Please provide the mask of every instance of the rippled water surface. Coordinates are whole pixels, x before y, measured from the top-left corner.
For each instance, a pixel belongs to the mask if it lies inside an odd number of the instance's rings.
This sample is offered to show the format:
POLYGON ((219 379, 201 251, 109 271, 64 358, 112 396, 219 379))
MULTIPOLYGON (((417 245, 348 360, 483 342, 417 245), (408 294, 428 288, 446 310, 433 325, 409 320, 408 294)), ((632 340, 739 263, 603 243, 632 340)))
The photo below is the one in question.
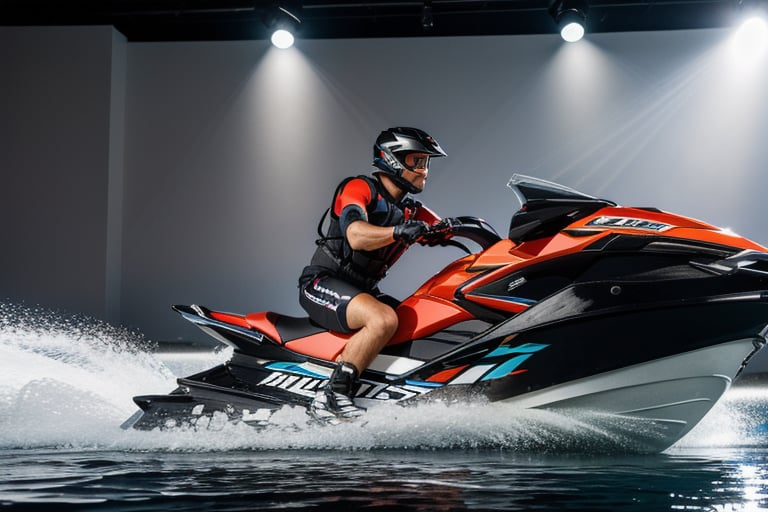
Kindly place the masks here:
POLYGON ((342 450, 274 450, 195 452, 163 451, 132 452, 34 449, 4 451, 0 495, 3 508, 38 510, 45 507, 79 510, 203 510, 332 509, 411 510, 766 510, 766 497, 766 452, 762 450, 721 450, 653 456, 615 457, 566 456, 511 453, 505 450, 459 451, 410 451, 397 450, 354 452, 342 450))
POLYGON ((139 336, 82 319, 64 318, 0 304, 0 509, 19 510, 355 510, 768 510, 768 392, 760 379, 736 385, 695 430, 662 455, 623 455, 622 440, 585 421, 542 411, 524 411, 493 404, 457 408, 438 405, 370 410, 365 423, 322 428, 307 425, 305 413, 291 409, 277 413, 274 426, 261 432, 244 425, 225 425, 206 431, 137 432, 120 430, 119 425, 137 409, 130 398, 136 395, 171 391, 177 378, 226 360, 228 352, 159 353, 139 336))

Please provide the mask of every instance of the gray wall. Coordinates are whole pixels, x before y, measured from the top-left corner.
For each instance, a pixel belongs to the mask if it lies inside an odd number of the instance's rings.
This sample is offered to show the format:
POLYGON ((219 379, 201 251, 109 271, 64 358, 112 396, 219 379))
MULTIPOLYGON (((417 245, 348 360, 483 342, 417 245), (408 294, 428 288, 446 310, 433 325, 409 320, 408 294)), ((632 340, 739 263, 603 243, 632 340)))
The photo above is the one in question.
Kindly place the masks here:
MULTIPOLYGON (((443 216, 470 215, 482 216, 503 232, 517 203, 504 185, 514 171, 551 179, 628 205, 657 206, 730 228, 767 245, 766 213, 768 112, 765 61, 756 68, 739 67, 728 47, 729 30, 713 30, 596 34, 576 45, 563 45, 556 36, 301 41, 290 51, 272 50, 266 42, 132 43, 125 45, 125 89, 96 87, 98 94, 83 94, 93 76, 115 75, 99 60, 85 62, 85 49, 74 59, 56 60, 58 29, 28 29, 31 39, 46 35, 37 54, 3 46, 0 63, 7 70, 14 64, 33 69, 31 76, 11 79, 13 103, 3 104, 2 131, 15 133, 11 157, 0 156, 5 181, 11 179, 13 193, 3 192, 3 214, 17 219, 6 239, 0 278, 0 295, 100 314, 97 291, 111 283, 120 289, 120 321, 156 339, 205 338, 168 310, 172 303, 199 303, 217 309, 241 312, 271 309, 298 316, 296 277, 314 249, 316 223, 341 177, 369 170, 372 142, 381 129, 393 125, 417 125, 435 135, 450 156, 432 166, 429 185, 420 198, 443 216), (67 178, 39 187, 40 176, 49 181, 63 174, 51 170, 76 157, 65 165, 67 178), (74 148, 57 155, 61 137, 72 133, 74 148), (95 109, 102 113, 92 127, 82 112, 95 109), (57 251, 39 232, 56 233, 57 251), (105 270, 118 266, 123 274, 106 279, 105 270), (54 97, 39 104, 36 96, 52 90, 54 97), (8 270, 8 262, 20 268, 23 280, 8 270), (57 289, 52 286, 51 276, 67 281, 57 289), (113 120, 123 105, 124 124, 113 120), (117 178, 122 178, 122 196, 115 193, 117 178), (76 219, 67 207, 83 210, 76 219), (124 134, 124 148, 114 144, 124 134)), ((383 283, 384 291, 403 297, 441 266, 461 254, 456 249, 413 248, 383 283)), ((92 42, 108 60, 117 58, 111 36, 92 42)), ((28 34, 0 28, 0 41, 28 34)), ((84 37, 96 37, 97 29, 81 29, 84 37)))
POLYGON ((122 133, 125 80, 125 38, 110 27, 73 27, 36 29, 3 27, 0 31, 0 155, 0 213, 3 233, 0 254, 0 297, 85 314, 119 323, 121 216, 122 133))

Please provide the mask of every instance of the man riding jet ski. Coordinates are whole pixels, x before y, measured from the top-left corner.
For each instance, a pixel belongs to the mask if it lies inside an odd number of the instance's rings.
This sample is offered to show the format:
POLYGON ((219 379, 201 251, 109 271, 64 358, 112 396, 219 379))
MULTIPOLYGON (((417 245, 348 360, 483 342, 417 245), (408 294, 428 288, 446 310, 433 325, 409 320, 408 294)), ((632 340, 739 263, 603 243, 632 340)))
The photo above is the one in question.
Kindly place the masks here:
POLYGON ((299 280, 300 303, 314 322, 330 330, 341 333, 353 333, 343 350, 336 359, 337 364, 327 384, 317 392, 310 409, 311 415, 320 420, 357 417, 365 410, 353 403, 352 395, 361 371, 365 370, 397 331, 398 319, 392 304, 387 302, 376 286, 409 245, 422 238, 428 227, 441 220, 435 214, 408 195, 422 193, 428 176, 430 159, 447 155, 435 139, 423 131, 413 128, 398 127, 382 131, 373 147, 373 164, 377 169, 372 176, 358 176, 344 179, 336 189, 329 209, 323 216, 318 227, 320 238, 310 264, 303 271, 299 280), (331 220, 325 235, 321 231, 321 227, 328 212, 331 220))

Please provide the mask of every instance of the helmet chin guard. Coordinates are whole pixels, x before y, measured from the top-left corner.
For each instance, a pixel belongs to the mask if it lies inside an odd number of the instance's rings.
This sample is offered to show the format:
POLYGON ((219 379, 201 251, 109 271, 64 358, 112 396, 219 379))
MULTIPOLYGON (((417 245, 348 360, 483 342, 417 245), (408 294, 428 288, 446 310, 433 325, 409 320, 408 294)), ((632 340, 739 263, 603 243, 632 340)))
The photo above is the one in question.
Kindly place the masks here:
POLYGON ((415 194, 422 192, 422 190, 418 188, 411 183, 407 179, 403 178, 401 174, 397 175, 379 170, 373 172, 373 175, 383 175, 387 176, 401 189, 408 193, 415 194))
POLYGON ((396 185, 407 192, 415 194, 422 191, 401 176, 405 167, 403 160, 408 153, 424 153, 432 157, 441 157, 446 155, 435 139, 420 129, 404 127, 397 127, 388 129, 380 133, 373 147, 373 165, 379 169, 376 173, 386 174, 394 181, 396 185))

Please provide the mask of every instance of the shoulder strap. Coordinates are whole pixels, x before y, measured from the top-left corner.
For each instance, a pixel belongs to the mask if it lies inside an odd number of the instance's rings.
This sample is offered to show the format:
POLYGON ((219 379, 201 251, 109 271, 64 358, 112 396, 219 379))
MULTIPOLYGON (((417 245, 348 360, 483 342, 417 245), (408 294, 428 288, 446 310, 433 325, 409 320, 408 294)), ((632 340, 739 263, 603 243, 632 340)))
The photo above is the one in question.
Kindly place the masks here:
POLYGON ((368 204, 366 205, 368 210, 373 208, 377 202, 379 193, 378 184, 379 182, 366 175, 360 175, 356 177, 363 180, 368 184, 371 194, 371 198, 368 204))
POLYGON ((318 224, 317 228, 317 232, 320 239, 325 239, 327 235, 324 235, 322 231, 322 227, 329 212, 330 212, 331 208, 327 208, 322 215, 318 224))

